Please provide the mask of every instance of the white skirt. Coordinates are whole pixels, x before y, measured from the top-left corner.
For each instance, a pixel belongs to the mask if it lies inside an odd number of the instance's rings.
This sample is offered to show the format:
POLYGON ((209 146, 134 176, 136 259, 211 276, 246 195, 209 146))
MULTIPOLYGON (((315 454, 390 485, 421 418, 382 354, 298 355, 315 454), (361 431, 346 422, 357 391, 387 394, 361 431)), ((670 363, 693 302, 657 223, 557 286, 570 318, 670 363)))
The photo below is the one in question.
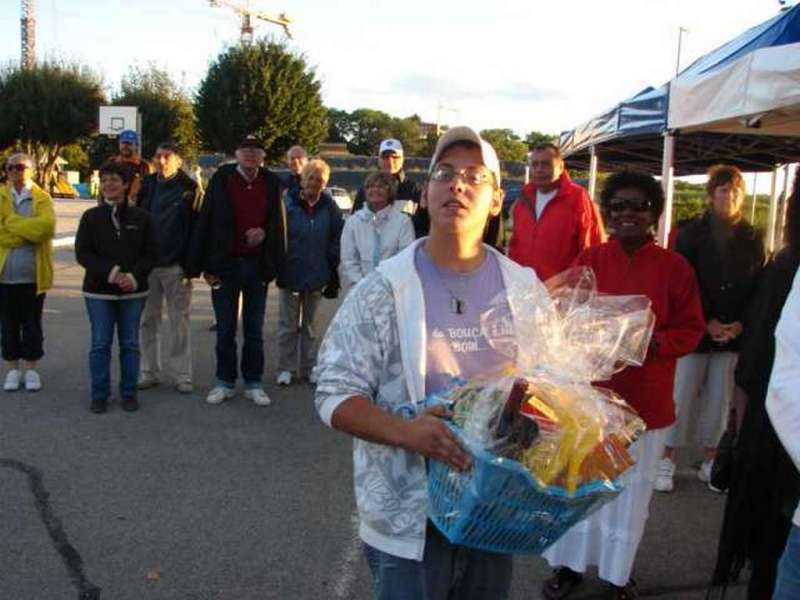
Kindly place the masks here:
POLYGON ((584 573, 589 565, 597 565, 600 578, 617 586, 623 586, 629 581, 638 547, 642 538, 649 513, 649 505, 652 495, 659 461, 662 457, 665 444, 666 428, 646 432, 629 450, 637 464, 620 478, 625 488, 616 498, 570 529, 542 555, 552 567, 565 566, 579 573, 584 573))

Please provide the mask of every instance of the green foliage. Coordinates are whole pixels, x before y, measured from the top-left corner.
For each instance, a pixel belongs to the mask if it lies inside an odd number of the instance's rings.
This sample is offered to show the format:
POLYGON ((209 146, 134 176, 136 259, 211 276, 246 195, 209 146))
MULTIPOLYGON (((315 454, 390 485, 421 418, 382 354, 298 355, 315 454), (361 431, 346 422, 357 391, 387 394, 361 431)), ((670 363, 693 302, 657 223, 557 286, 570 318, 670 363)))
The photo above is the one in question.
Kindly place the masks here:
POLYGON ((86 148, 86 141, 81 139, 78 143, 70 144, 61 148, 60 157, 67 161, 66 170, 75 171, 79 171, 83 179, 89 174, 90 158, 86 148))
POLYGON ((255 133, 265 141, 268 161, 280 161, 287 150, 292 144, 301 144, 313 153, 328 131, 327 114, 320 95, 320 82, 303 57, 290 53, 282 43, 261 39, 250 45, 236 45, 221 53, 210 67, 198 91, 195 108, 202 139, 206 149, 232 153, 241 139, 249 133, 255 133))
POLYGON ((333 108, 327 108, 327 115, 328 131, 326 141, 333 143, 346 143, 349 134, 350 122, 350 115, 346 111, 333 108))
POLYGON ((525 161, 527 157, 528 145, 523 141, 510 129, 487 129, 480 132, 481 137, 482 137, 493 146, 500 160, 509 161, 525 161))
POLYGON ((113 104, 120 106, 137 106, 142 116, 142 134, 143 146, 140 150, 143 157, 148 158, 152 157, 158 144, 170 140, 176 142, 181 149, 184 158, 192 159, 196 157, 199 143, 193 106, 188 94, 172 81, 167 73, 151 64, 148 68, 132 67, 122 80, 120 93, 113 98, 113 104))
POLYGON ((525 138, 525 142, 530 149, 538 145, 548 143, 558 143, 558 136, 556 135, 545 134, 537 131, 530 131, 525 138))
MULTIPOLYGON (((346 142, 350 153, 357 155, 372 156, 376 155, 381 141, 388 138, 396 138, 403 144, 405 156, 418 156, 432 153, 431 142, 422 135, 421 118, 417 114, 404 118, 394 117, 382 111, 362 108, 349 113, 343 110, 331 108, 328 111, 328 141, 341 143, 346 142)), ((432 143, 435 147, 435 136, 432 143)))
POLYGON ((0 105, 2 112, 0 119, 0 148, 12 146, 19 147, 32 156, 37 164, 37 182, 41 184, 50 180, 56 159, 63 147, 91 134, 96 127, 99 105, 105 101, 99 78, 86 67, 58 62, 44 62, 29 70, 13 65, 0 69, 0 105))

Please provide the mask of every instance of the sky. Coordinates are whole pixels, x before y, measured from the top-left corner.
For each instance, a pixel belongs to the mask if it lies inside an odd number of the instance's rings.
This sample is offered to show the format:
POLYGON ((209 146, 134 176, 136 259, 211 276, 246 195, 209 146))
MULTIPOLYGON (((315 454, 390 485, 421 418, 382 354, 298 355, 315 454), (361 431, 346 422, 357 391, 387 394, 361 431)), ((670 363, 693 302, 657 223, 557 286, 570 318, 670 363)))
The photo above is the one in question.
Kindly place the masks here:
MULTIPOLYGON (((567 130, 650 85, 661 85, 675 74, 679 27, 685 27, 680 61, 683 66, 778 12, 778 0, 491 0, 480 2, 469 0, 250 0, 251 7, 271 12, 284 12, 295 21, 290 49, 304 55, 321 80, 324 104, 349 111, 362 107, 382 110, 400 118, 417 113, 424 121, 471 125, 480 128, 510 128, 522 136, 533 130, 554 134, 567 130)), ((208 66, 225 47, 238 41, 239 19, 229 8, 211 7, 208 0, 36 0, 38 57, 57 57, 88 64, 101 74, 110 92, 131 65, 157 64, 190 90, 196 89, 208 66)), ((19 61, 20 0, 0 0, 0 62, 19 61)), ((281 28, 259 22, 254 33, 284 39, 281 28)))

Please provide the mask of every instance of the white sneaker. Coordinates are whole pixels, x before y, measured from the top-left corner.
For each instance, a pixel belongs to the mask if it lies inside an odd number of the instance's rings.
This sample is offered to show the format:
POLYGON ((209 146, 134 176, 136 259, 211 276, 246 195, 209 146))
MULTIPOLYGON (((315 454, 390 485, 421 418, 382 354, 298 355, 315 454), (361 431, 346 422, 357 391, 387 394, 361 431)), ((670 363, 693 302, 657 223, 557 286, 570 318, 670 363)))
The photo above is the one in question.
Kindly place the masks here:
POLYGON ((245 398, 252 400, 255 405, 260 406, 269 406, 272 401, 262 388, 258 387, 249 388, 244 391, 245 398))
POLYGON ((26 391, 31 392, 35 392, 41 390, 42 386, 41 380, 39 375, 34 369, 30 369, 25 372, 24 378, 24 382, 26 391))
POLYGON ((287 371, 282 371, 277 375, 276 382, 279 385, 290 385, 292 380, 292 376, 291 372, 287 371))
POLYGON ((141 373, 137 383, 137 389, 142 390, 153 388, 159 384, 159 379, 153 374, 146 372, 141 373))
POLYGON ((699 480, 705 483, 709 483, 711 476, 711 471, 713 464, 714 460, 704 460, 699 469, 697 473, 697 476, 699 480))
POLYGON ((317 377, 316 367, 309 372, 308 379, 309 383, 313 385, 316 385, 318 381, 318 375, 317 377))
POLYGON ((234 397, 235 395, 235 390, 221 385, 217 385, 211 390, 207 396, 206 401, 210 404, 220 404, 225 401, 234 397))
POLYGON ((21 372, 17 369, 12 369, 7 372, 4 383, 3 391, 16 391, 20 389, 22 376, 21 372))
POLYGON ((657 475, 654 486, 654 490, 661 492, 672 492, 674 489, 674 477, 676 466, 672 460, 668 458, 662 458, 658 464, 657 475))

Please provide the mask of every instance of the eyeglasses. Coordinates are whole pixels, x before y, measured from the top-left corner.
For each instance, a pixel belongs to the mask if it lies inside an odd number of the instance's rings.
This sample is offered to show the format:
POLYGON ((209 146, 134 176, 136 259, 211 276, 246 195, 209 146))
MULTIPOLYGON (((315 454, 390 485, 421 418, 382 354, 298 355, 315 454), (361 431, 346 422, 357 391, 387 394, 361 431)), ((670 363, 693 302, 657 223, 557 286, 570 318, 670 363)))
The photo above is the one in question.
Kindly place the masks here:
POLYGON ((6 170, 10 172, 12 171, 23 172, 30 167, 26 164, 22 163, 18 163, 16 164, 10 164, 6 166, 6 170))
POLYGON ((608 205, 608 209, 611 211, 621 211, 627 209, 637 212, 642 212, 651 210, 652 204, 648 198, 630 198, 614 197, 609 200, 608 205))
POLYGON ((382 154, 381 153, 380 158, 384 160, 399 160, 403 158, 403 155, 397 154, 393 152, 386 152, 382 154))
POLYGON ((472 186, 479 186, 493 183, 493 173, 484 167, 470 167, 460 170, 456 170, 452 165, 446 164, 440 164, 435 167, 431 174, 431 180, 433 181, 445 183, 453 181, 457 177, 463 179, 463 181, 472 186))

